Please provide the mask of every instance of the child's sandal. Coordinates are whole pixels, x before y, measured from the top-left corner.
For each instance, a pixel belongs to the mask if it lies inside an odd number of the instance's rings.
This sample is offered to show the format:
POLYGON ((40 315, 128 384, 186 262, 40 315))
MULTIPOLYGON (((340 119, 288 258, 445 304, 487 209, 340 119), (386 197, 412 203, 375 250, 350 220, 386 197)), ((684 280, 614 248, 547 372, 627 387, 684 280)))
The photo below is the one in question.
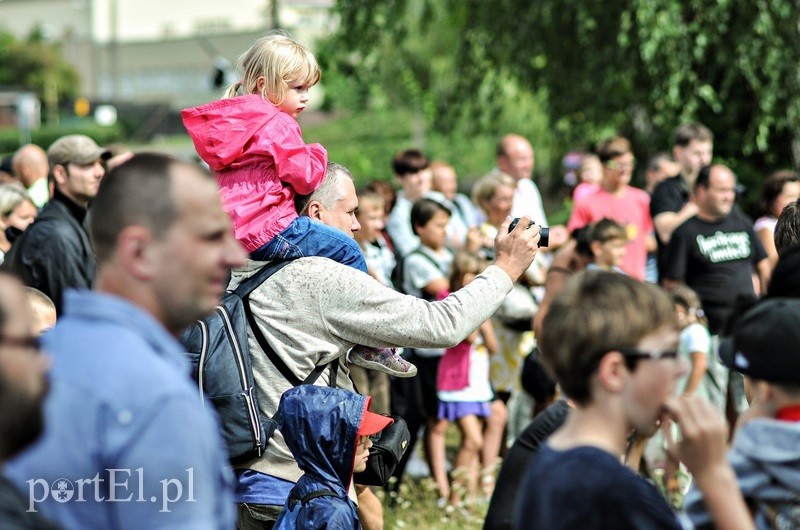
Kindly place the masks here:
POLYGON ((488 499, 490 499, 493 493, 496 481, 495 474, 497 466, 489 466, 481 470, 481 476, 480 480, 481 488, 483 495, 488 499))

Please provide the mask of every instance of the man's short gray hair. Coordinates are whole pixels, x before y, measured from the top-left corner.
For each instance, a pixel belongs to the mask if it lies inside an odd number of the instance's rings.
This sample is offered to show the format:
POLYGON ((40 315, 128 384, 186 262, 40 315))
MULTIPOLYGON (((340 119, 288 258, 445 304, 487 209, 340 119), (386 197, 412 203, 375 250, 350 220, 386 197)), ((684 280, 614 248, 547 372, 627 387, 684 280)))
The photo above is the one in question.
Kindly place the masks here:
POLYGON ((328 162, 326 169, 326 173, 322 183, 318 189, 309 195, 296 195, 295 200, 295 205, 299 215, 307 215, 309 202, 313 200, 317 201, 326 209, 333 209, 337 203, 345 198, 342 185, 343 179, 353 179, 352 175, 349 170, 340 164, 332 162, 328 162))

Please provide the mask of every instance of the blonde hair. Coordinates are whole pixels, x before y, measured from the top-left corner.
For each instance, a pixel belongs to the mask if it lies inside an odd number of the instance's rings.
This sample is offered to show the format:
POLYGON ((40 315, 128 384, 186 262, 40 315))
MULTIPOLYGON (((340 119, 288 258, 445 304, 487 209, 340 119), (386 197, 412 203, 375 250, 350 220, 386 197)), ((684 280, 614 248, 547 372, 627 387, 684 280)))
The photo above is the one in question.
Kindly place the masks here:
POLYGON ((451 292, 455 292, 465 286, 464 279, 465 275, 469 273, 477 275, 481 273, 489 265, 489 261, 483 258, 476 253, 464 250, 459 250, 454 257, 450 279, 451 292))
POLYGON ((23 186, 16 181, 12 183, 0 184, 0 220, 3 220, 14 212, 19 206, 25 202, 29 202, 33 204, 23 186))
POLYGON ((360 211, 365 211, 368 205, 377 209, 384 210, 385 200, 383 196, 376 192, 369 190, 359 190, 357 194, 359 205, 356 214, 358 215, 360 211))
POLYGON ((265 99, 276 105, 282 103, 288 89, 288 82, 297 81, 310 87, 318 83, 321 75, 315 56, 311 51, 292 39, 286 32, 273 32, 259 39, 236 62, 243 75, 242 79, 229 86, 222 98, 231 98, 237 96, 240 88, 247 94, 260 94, 265 99), (258 79, 264 77, 264 87, 258 91, 258 79))
POLYGON ((479 180, 473 185, 472 192, 472 199, 474 203, 478 205, 481 209, 485 211, 485 203, 491 201, 495 194, 498 187, 503 186, 511 188, 512 190, 516 188, 516 181, 509 175, 500 171, 493 171, 479 180))

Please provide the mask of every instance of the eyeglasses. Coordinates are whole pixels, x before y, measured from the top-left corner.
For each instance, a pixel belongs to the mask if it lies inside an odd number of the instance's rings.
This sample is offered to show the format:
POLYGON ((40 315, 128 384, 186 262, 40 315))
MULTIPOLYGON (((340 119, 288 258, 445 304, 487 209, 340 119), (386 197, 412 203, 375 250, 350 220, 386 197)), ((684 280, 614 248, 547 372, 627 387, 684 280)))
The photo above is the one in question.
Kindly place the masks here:
POLYGON ((613 159, 605 162, 604 165, 609 169, 613 170, 617 170, 634 169, 636 161, 635 159, 629 162, 619 162, 613 159))
POLYGON ((632 347, 621 347, 610 351, 619 351, 624 357, 634 359, 649 359, 653 360, 664 359, 674 359, 678 357, 678 350, 656 351, 647 351, 632 347))
POLYGON ((590 370, 589 373, 594 372, 599 366, 601 361, 605 355, 613 351, 616 351, 622 354, 626 364, 630 370, 634 369, 638 360, 676 359, 678 356, 678 350, 656 351, 649 351, 640 349, 636 347, 617 347, 615 348, 610 348, 595 354, 592 362, 589 366, 590 370))
POLYGON ((25 348, 35 350, 38 352, 43 350, 43 344, 41 339, 39 336, 19 337, 13 337, 0 334, 0 344, 8 345, 14 347, 25 348))

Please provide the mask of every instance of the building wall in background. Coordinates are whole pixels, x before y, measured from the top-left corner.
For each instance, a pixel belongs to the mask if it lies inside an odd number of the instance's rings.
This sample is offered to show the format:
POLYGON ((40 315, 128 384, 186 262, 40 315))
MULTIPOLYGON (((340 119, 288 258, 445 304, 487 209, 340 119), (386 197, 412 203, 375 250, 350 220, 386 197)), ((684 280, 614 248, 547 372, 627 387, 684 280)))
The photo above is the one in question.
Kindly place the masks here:
MULTIPOLYGON (((211 81, 215 64, 221 60, 232 65, 254 40, 272 27, 269 0, 237 0, 233 3, 217 0, 0 0, 0 30, 11 32, 23 40, 35 27, 40 27, 45 37, 61 44, 64 55, 80 74, 82 95, 91 99, 149 102, 164 101, 176 107, 191 105, 218 97, 220 91, 213 88, 211 81)), ((279 22, 297 39, 313 49, 315 39, 333 30, 330 12, 334 0, 279 0, 279 22)))

